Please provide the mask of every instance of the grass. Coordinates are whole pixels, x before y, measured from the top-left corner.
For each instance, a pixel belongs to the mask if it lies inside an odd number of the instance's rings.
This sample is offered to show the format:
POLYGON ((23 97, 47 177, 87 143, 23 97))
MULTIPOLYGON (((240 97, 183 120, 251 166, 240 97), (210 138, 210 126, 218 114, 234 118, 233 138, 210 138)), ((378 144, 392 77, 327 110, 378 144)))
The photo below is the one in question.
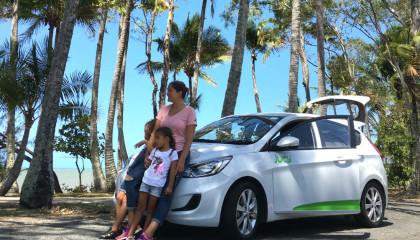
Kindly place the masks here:
POLYGON ((113 194, 103 193, 58 193, 60 194, 55 194, 54 197, 74 197, 91 198, 112 198, 113 196, 113 194))
POLYGON ((94 204, 76 203, 61 203, 53 204, 53 207, 50 209, 46 208, 36 209, 27 209, 20 206, 16 203, 7 203, 0 205, 0 218, 5 217, 46 217, 46 216, 54 218, 55 217, 61 217, 65 216, 72 217, 82 217, 86 218, 93 217, 97 218, 99 214, 100 215, 106 215, 102 217, 109 218, 113 218, 115 214, 115 209, 113 205, 94 204))

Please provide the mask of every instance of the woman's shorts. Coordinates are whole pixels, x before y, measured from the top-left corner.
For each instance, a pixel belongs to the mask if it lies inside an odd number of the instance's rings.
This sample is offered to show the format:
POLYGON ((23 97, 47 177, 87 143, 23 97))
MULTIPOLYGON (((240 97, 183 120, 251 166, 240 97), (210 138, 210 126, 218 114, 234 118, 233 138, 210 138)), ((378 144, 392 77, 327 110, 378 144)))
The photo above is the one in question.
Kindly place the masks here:
POLYGON ((140 187, 139 191, 142 192, 149 193, 149 194, 158 198, 160 197, 162 190, 163 187, 157 187, 149 185, 143 182, 140 187))

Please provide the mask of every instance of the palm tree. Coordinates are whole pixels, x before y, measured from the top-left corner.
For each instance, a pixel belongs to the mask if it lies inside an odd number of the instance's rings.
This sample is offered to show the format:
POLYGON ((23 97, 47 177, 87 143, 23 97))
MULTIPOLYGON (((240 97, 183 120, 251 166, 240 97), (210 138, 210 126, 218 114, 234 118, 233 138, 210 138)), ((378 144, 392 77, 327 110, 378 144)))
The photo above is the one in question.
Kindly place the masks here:
MULTIPOLYGON (((322 97, 326 96, 325 75, 325 65, 324 48, 324 44, 325 36, 324 38, 323 17, 323 0, 316 0, 316 18, 317 34, 317 38, 318 72, 318 97, 322 97)), ((321 106, 319 112, 320 115, 322 116, 326 115, 327 111, 326 106, 321 106)))
MULTIPOLYGON (((60 23, 62 22, 66 1, 64 0, 39 0, 35 1, 31 0, 20 0, 19 5, 19 19, 24 22, 30 24, 27 30, 23 35, 24 39, 28 39, 40 28, 44 26, 49 26, 49 46, 51 50, 53 46, 52 42, 54 35, 54 29, 57 43, 57 36, 60 30, 60 23)), ((82 0, 79 5, 77 11, 77 23, 88 27, 92 34, 95 32, 94 25, 98 17, 97 4, 98 0, 82 0)), ((0 18, 8 18, 12 15, 11 8, 6 7, 4 12, 0 13, 0 18)))
MULTIPOLYGON (((302 26, 300 26, 300 44, 299 55, 302 65, 303 81, 304 89, 305 87, 306 102, 309 102, 311 99, 310 95, 309 76, 309 72, 308 61, 306 52, 305 47, 305 37, 302 30, 302 26)), ((312 112, 312 109, 310 109, 310 112, 312 112)))
POLYGON ((170 69, 170 39, 172 30, 174 14, 174 4, 175 0, 169 0, 168 13, 167 23, 167 27, 164 39, 163 47, 164 57, 164 61, 162 74, 161 79, 161 86, 159 96, 159 108, 165 105, 166 100, 166 91, 168 80, 168 76, 170 69))
MULTIPOLYGON (((181 31, 176 23, 173 24, 170 45, 170 50, 171 62, 170 66, 175 76, 178 72, 182 71, 186 74, 189 80, 190 96, 192 100, 192 79, 194 74, 196 63, 197 46, 195 40, 197 37, 200 18, 196 13, 190 20, 189 15, 182 30, 181 31)), ((201 62, 201 68, 214 66, 216 64, 221 63, 229 58, 230 51, 230 47, 226 39, 223 38, 220 34, 220 30, 210 25, 204 32, 202 41, 201 62)), ((205 72, 201 71, 199 73, 200 77, 204 79, 212 85, 218 85, 205 72)), ((158 51, 163 52, 164 39, 158 39, 158 51)), ((143 70, 148 62, 143 62, 137 67, 143 70)), ((155 70, 161 70, 162 64, 155 63, 155 70)))
MULTIPOLYGON (((8 190, 13 182, 16 180, 20 173, 22 163, 25 157, 25 153, 28 141, 30 130, 34 122, 38 119, 50 68, 49 61, 49 55, 51 55, 47 48, 47 44, 41 49, 35 42, 28 53, 19 52, 17 66, 18 73, 15 79, 7 76, 7 64, 3 62, 0 72, 0 96, 2 96, 2 102, 11 102, 17 106, 24 118, 24 132, 15 163, 7 175, 5 180, 0 184, 0 195, 4 195, 8 190)), ((61 118, 68 119, 77 114, 90 112, 88 105, 83 99, 84 94, 90 89, 91 77, 87 72, 81 73, 76 72, 71 75, 64 77, 59 108, 59 113, 61 118)))
POLYGON ((154 71, 152 67, 151 54, 152 56, 152 43, 153 39, 152 35, 155 30, 154 26, 156 17, 158 14, 164 11, 168 8, 168 3, 164 0, 150 0, 154 2, 150 2, 147 6, 144 2, 142 10, 145 17, 144 25, 137 25, 143 32, 145 40, 145 54, 147 57, 147 70, 150 76, 153 86, 154 86, 152 94, 152 99, 153 111, 154 119, 157 115, 158 111, 157 104, 157 100, 156 98, 158 89, 158 85, 154 75, 154 71), (150 19, 147 17, 150 16, 150 19))
POLYGON ((92 165, 92 169, 94 181, 95 188, 100 192, 106 192, 106 181, 100 164, 99 155, 98 149, 99 145, 97 133, 98 105, 99 80, 100 74, 101 62, 102 56, 103 42, 108 12, 108 7, 106 3, 105 3, 102 8, 98 38, 96 54, 95 63, 93 83, 92 90, 91 113, 90 126, 90 137, 91 155, 90 157, 92 165))
POLYGON ((240 0, 239 11, 235 39, 234 49, 233 49, 231 66, 229 74, 228 82, 224 100, 223 107, 221 115, 222 117, 234 114, 240 81, 242 69, 244 50, 245 45, 246 41, 246 29, 249 10, 249 0, 240 0))
MULTIPOLYGON (((201 46, 202 42, 202 38, 204 26, 205 16, 207 1, 208 0, 203 0, 201 13, 200 18, 200 23, 198 31, 197 46, 197 50, 195 62, 195 66, 193 83, 193 87, 191 97, 191 99, 195 99, 197 95, 197 89, 199 73, 200 59, 202 48, 201 46)), ((214 13, 214 9, 213 0, 210 0, 211 10, 211 17, 213 18, 214 13)))
POLYGON ((118 139, 118 150, 117 169, 118 171, 122 169, 123 165, 123 163, 128 157, 124 138, 123 123, 124 101, 125 79, 126 61, 128 45, 128 39, 126 40, 124 54, 122 63, 120 79, 118 88, 117 99, 117 117, 118 139))
MULTIPOLYGON (((22 35, 22 37, 29 38, 43 26, 53 27, 50 30, 54 36, 54 30, 58 33, 57 29, 62 21, 65 8, 66 0, 19 0, 19 21, 30 24, 28 28, 22 35)), ((110 0, 81 0, 77 10, 77 24, 85 26, 93 33, 95 33, 94 25, 97 21, 100 15, 98 15, 98 8, 100 8, 101 2, 108 1, 110 0)), ((0 18, 8 18, 12 19, 13 13, 13 7, 16 0, 6 0, 1 2, 2 11, 0 13, 0 18)))
POLYGON ((53 189, 53 185, 54 181, 52 172, 52 158, 55 127, 58 115, 58 109, 61 92, 62 82, 69 51, 75 23, 76 19, 77 8, 79 4, 79 0, 68 0, 65 8, 63 20, 60 26, 62 28, 59 33, 54 55, 49 73, 48 81, 46 85, 44 98, 42 104, 42 112, 40 118, 35 142, 34 157, 31 164, 22 187, 20 201, 20 205, 30 208, 52 207, 53 189))
POLYGON ((289 92, 288 94, 289 112, 298 112, 298 108, 297 85, 298 81, 299 59, 300 37, 299 38, 300 32, 300 0, 292 0, 292 13, 291 36, 291 51, 290 58, 289 81, 289 92))
MULTIPOLYGON (((7 137, 7 146, 6 150, 7 154, 6 162, 5 167, 6 165, 6 171, 8 171, 12 168, 15 161, 15 114, 16 106, 12 103, 7 109, 8 114, 6 135, 7 137)), ((18 50, 18 22, 19 0, 14 0, 12 9, 12 27, 10 43, 10 62, 12 65, 12 69, 16 69, 16 61, 18 50)), ((16 181, 12 187, 11 191, 18 194, 19 189, 16 181)), ((11 79, 16 79, 16 71, 12 71, 11 79)))
POLYGON ((278 50, 280 46, 284 45, 284 41, 271 29, 265 28, 266 22, 261 22, 257 25, 252 19, 248 21, 246 35, 246 45, 247 49, 251 52, 252 70, 253 85, 256 104, 257 112, 261 112, 261 108, 258 94, 256 81, 255 70, 255 63, 257 59, 257 55, 260 53, 264 54, 263 61, 272 53, 272 50, 278 50))
POLYGON ((113 130, 115 115, 116 104, 118 92, 118 87, 120 83, 121 79, 121 74, 126 45, 129 36, 130 16, 134 6, 132 0, 126 0, 125 3, 125 13, 121 14, 120 21, 120 27, 121 25, 120 33, 118 41, 118 45, 116 65, 113 80, 111 92, 110 102, 108 112, 105 136, 105 166, 107 189, 109 191, 113 191, 115 187, 115 179, 117 174, 114 161, 112 141, 113 137, 113 130))

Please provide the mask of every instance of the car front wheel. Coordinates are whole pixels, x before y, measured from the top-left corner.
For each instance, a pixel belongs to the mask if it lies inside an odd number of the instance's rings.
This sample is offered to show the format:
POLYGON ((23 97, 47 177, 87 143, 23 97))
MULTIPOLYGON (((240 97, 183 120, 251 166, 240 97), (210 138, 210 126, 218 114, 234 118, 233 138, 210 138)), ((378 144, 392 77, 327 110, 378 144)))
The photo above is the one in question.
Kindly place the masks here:
POLYGON ((232 190, 229 192, 224 204, 220 226, 223 236, 227 239, 250 239, 255 233, 260 222, 261 214, 260 207, 261 209, 261 203, 259 203, 258 189, 251 182, 243 182, 234 186, 232 190))
POLYGON ((372 183, 367 184, 362 194, 361 203, 360 201, 361 212, 356 218, 363 226, 368 227, 379 227, 382 223, 384 217, 385 209, 385 196, 382 190, 378 184, 372 182, 372 183))

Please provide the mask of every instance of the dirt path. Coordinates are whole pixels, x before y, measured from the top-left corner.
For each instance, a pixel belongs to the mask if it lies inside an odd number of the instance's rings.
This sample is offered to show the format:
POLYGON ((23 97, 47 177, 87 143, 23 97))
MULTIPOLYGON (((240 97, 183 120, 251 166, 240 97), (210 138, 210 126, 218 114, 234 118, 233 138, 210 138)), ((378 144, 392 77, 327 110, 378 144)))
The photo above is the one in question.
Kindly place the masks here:
MULTIPOLYGON (((255 239, 331 239, 411 239, 415 240, 420 239, 420 201, 399 201, 397 202, 391 202, 386 210, 384 223, 382 227, 373 229, 361 228, 355 222, 352 217, 346 216, 314 218, 279 221, 262 225, 255 239)), ((106 231, 112 223, 109 214, 87 214, 80 213, 75 216, 51 215, 41 215, 23 216, 13 217, 7 214, 9 216, 0 215, 0 239, 97 239, 100 234, 106 231)), ((165 224, 157 236, 157 240, 174 239, 189 239, 194 240, 198 239, 202 240, 219 239, 219 231, 215 228, 206 228, 188 227, 171 224, 165 224)), ((1 211, 6 211, 8 208, 0 208, 1 211)))

